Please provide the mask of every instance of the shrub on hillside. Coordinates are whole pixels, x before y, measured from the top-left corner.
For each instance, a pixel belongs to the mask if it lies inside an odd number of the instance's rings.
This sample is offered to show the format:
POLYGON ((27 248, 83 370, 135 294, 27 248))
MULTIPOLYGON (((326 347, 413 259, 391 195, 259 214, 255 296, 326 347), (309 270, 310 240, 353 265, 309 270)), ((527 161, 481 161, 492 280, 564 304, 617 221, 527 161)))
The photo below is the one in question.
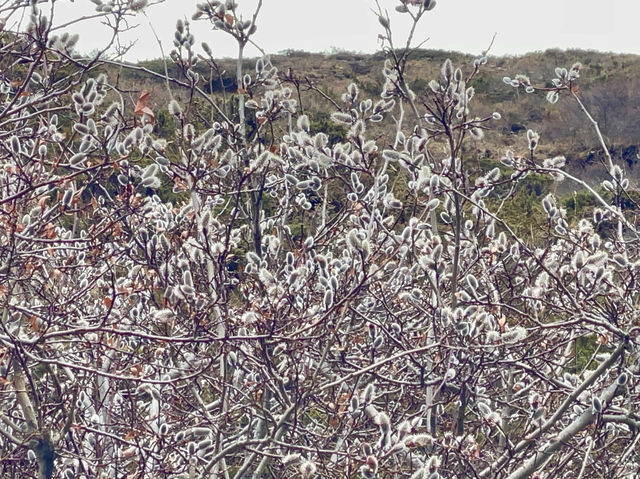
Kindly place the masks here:
MULTIPOLYGON (((52 28, 42 3, 10 6, 1 45, 0 168, 0 471, 6 477, 170 477, 174 478, 359 477, 463 478, 592 477, 603 472, 630 479, 637 470, 638 390, 638 227, 632 210, 619 207, 630 187, 622 169, 606 156, 606 194, 563 171, 564 158, 538 158, 539 135, 528 129, 519 152, 509 151, 478 173, 460 154, 464 145, 488 135, 501 114, 478 117, 473 111, 474 80, 488 62, 485 51, 470 65, 457 65, 445 58, 438 78, 429 79, 427 100, 419 103, 404 76, 412 48, 394 48, 391 15, 378 10, 384 44, 383 89, 379 97, 369 99, 353 83, 334 102, 333 122, 345 131, 344 139, 331 139, 324 126, 298 111, 297 93, 266 56, 246 72, 242 53, 256 31, 261 1, 252 16, 244 19, 234 1, 211 1, 199 5, 194 17, 235 38, 239 46, 236 96, 221 105, 204 90, 196 65, 213 55, 207 45, 199 56, 188 22, 178 20, 171 60, 180 74, 167 79, 170 97, 160 130, 148 93, 137 93, 132 103, 99 68, 106 52, 84 59, 74 53, 75 38, 52 28), (505 204, 537 184, 535 175, 575 182, 586 188, 595 207, 574 220, 553 194, 538 195, 544 223, 535 242, 515 232, 504 218, 505 204), (372 133, 381 121, 393 124, 392 139, 372 133), (613 225, 605 236, 598 231, 603 222, 613 225), (16 23, 23 13, 29 24, 16 23)), ((504 79, 512 88, 545 92, 550 103, 574 101, 591 120, 575 88, 580 66, 558 70, 552 87, 537 87, 522 75, 504 79)), ((98 14, 111 22, 115 36, 146 2, 94 0, 98 14)), ((436 1, 399 0, 394 15, 408 15, 416 25, 436 1)))

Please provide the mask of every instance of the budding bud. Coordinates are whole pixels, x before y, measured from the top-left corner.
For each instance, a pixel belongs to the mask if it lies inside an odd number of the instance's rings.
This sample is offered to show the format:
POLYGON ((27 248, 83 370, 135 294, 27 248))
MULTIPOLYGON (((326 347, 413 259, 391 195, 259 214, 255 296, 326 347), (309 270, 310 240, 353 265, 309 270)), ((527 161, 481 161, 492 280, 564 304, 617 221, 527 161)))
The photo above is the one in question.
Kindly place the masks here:
POLYGON ((389 21, 386 17, 380 16, 378 18, 379 23, 383 26, 383 28, 387 29, 390 27, 390 23, 389 21))
POLYGON ((376 457, 370 454, 367 458, 366 462, 368 467, 370 471, 374 474, 377 472, 378 468, 378 461, 376 457))
POLYGON ((624 386, 628 381, 628 374, 624 372, 622 373, 621 373, 617 380, 617 384, 620 386, 624 386))
POLYGON ((594 414, 598 414, 602 412, 602 403, 600 399, 596 397, 592 397, 592 410, 594 414))
POLYGON ((299 469, 300 472, 305 479, 312 477, 315 473, 316 471, 316 467, 314 463, 310 461, 306 461, 301 464, 301 465, 299 469))

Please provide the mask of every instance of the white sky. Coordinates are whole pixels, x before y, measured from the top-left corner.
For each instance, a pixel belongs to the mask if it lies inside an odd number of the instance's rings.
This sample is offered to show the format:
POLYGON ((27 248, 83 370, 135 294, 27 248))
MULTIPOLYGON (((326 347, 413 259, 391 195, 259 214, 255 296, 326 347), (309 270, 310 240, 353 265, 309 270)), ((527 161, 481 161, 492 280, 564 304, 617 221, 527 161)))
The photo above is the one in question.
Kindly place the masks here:
MULTIPOLYGON (((498 35, 491 51, 494 55, 517 54, 554 48, 575 48, 640 54, 640 0, 437 0, 437 5, 420 23, 414 39, 418 42, 429 38, 424 48, 452 50, 478 54, 487 47, 494 33, 498 35)), ((382 30, 372 10, 375 0, 263 0, 255 41, 269 53, 290 49, 320 52, 335 48, 369 53, 379 49, 378 35, 382 30)), ((148 7, 147 18, 140 16, 135 21, 140 25, 133 31, 122 36, 125 41, 138 41, 126 59, 133 60, 161 57, 160 50, 149 25, 149 19, 161 39, 166 54, 171 50, 176 18, 191 18, 198 0, 165 0, 163 4, 148 7)), ((208 21, 191 22, 198 51, 201 41, 207 41, 217 57, 235 56, 235 45, 225 33, 211 31, 208 21)), ((87 22, 84 27, 69 28, 81 34, 79 50, 87 52, 102 45, 108 32, 104 26, 87 22)), ((77 0, 73 3, 57 1, 57 22, 92 11, 93 4, 88 0, 77 0)), ((399 0, 379 0, 382 7, 389 10, 397 44, 406 37, 401 35, 407 31, 405 17, 394 10, 399 0)), ((258 0, 237 0, 247 19, 258 0)), ((258 56, 258 51, 248 46, 247 56, 258 56)))

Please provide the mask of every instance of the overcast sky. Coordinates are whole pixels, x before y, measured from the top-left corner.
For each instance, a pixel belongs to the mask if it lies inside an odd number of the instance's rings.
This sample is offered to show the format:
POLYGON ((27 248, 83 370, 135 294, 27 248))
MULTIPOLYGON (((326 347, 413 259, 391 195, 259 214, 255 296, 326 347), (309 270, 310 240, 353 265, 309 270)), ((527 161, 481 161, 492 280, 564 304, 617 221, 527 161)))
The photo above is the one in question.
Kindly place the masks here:
MULTIPOLYGON (((633 0, 478 0, 437 0, 437 5, 420 24, 415 37, 416 42, 428 39, 424 48, 452 50, 478 54, 488 46, 493 34, 497 34, 491 53, 497 55, 509 54, 513 55, 553 48, 575 48, 640 54, 640 37, 638 26, 640 18, 640 1, 633 0)), ((255 40, 268 54, 290 49, 319 52, 340 49, 362 52, 373 52, 379 49, 378 35, 382 30, 373 12, 374 0, 264 0, 255 40)), ((127 59, 132 60, 161 57, 160 50, 150 28, 150 21, 162 41, 166 53, 171 49, 176 18, 191 18, 198 0, 165 0, 163 4, 149 7, 146 18, 141 16, 135 20, 140 26, 122 37, 126 41, 137 40, 127 59)), ((191 22, 198 47, 203 40, 210 44, 216 57, 235 56, 235 45, 222 32, 212 32, 207 22, 191 22)), ((100 46, 106 37, 106 28, 94 23, 76 29, 81 36, 79 49, 85 53, 100 46)), ((93 11, 90 0, 76 0, 75 3, 58 2, 57 18, 58 22, 79 14, 93 11)), ((393 11, 398 0, 379 0, 382 7, 389 10, 398 43, 406 29, 406 17, 393 11)), ((258 0, 237 0, 247 18, 258 0)), ((252 56, 258 55, 258 51, 250 47, 247 53, 252 56)))

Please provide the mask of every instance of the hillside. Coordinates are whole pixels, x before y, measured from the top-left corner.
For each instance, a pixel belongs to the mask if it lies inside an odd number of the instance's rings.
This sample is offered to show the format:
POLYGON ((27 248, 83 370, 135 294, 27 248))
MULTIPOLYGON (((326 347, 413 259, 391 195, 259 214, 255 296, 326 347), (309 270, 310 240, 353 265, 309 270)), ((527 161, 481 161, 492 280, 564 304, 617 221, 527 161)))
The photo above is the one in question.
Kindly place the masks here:
MULTIPOLYGON (((518 150, 524 144, 523 135, 529 127, 541 133, 540 154, 549 155, 563 154, 568 157, 569 168, 592 171, 591 175, 597 175, 599 154, 597 142, 589 124, 573 102, 563 99, 554 105, 548 103, 541 94, 528 94, 504 84, 503 77, 521 73, 530 77, 534 85, 549 85, 557 66, 568 67, 577 62, 583 63, 583 68, 579 82, 581 97, 596 119, 614 156, 623 159, 633 178, 640 176, 636 168, 640 126, 640 119, 636 113, 640 105, 640 98, 634 94, 640 88, 640 56, 577 50, 548 50, 517 57, 491 57, 475 81, 477 112, 481 114, 497 111, 502 114, 501 129, 485 136, 477 145, 478 151, 468 153, 482 158, 499 158, 507 147, 518 150)), ((329 101, 317 92, 310 89, 312 85, 329 97, 337 100, 350 82, 356 82, 368 97, 378 97, 383 82, 382 67, 384 60, 382 53, 371 55, 344 52, 328 55, 289 50, 272 56, 272 62, 279 70, 282 79, 288 75, 299 81, 302 107, 311 118, 326 126, 326 117, 333 109, 329 101)), ((427 93, 429 80, 437 76, 445 58, 451 58, 456 65, 472 65, 473 56, 453 52, 421 50, 414 52, 406 68, 414 90, 421 98, 427 93)), ((222 83, 228 97, 236 91, 234 61, 228 59, 217 61, 221 75, 201 63, 198 71, 206 80, 204 89, 221 97, 222 83)), ((162 109, 168 102, 166 86, 161 79, 126 70, 122 72, 124 80, 133 81, 151 91, 156 108, 162 109)), ((162 59, 139 64, 144 67, 160 73, 164 71, 162 59)), ((243 67, 253 71, 255 59, 248 59, 243 67)), ((168 61, 168 68, 172 75, 179 75, 178 69, 168 61)))

